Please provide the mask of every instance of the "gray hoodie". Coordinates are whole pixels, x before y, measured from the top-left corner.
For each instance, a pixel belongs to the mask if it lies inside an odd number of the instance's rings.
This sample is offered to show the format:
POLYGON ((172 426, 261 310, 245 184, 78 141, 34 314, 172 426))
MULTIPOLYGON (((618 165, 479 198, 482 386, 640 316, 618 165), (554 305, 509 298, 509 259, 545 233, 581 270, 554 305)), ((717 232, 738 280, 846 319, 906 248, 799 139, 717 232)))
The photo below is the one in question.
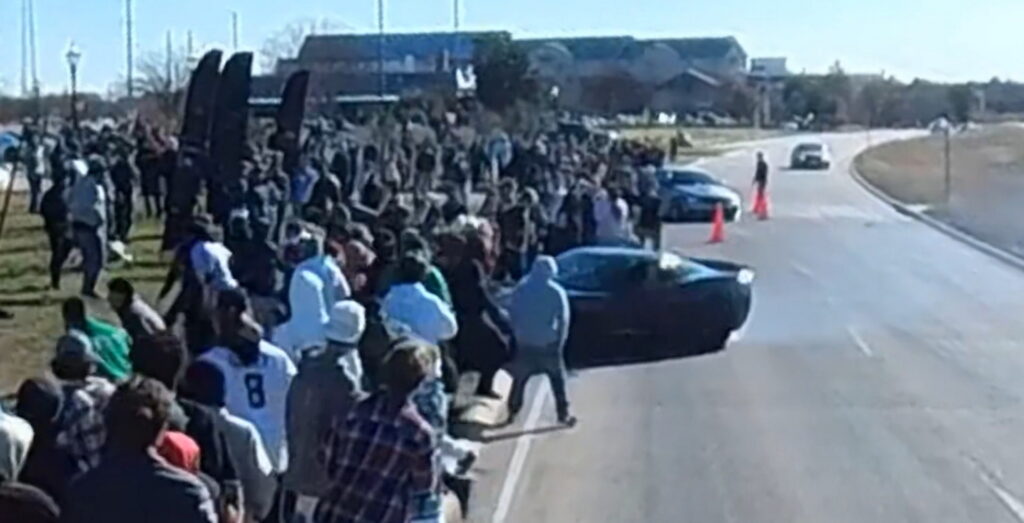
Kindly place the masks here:
POLYGON ((570 315, 570 307, 566 292, 554 279, 557 274, 557 264, 551 256, 538 256, 533 265, 531 272, 518 286, 512 294, 509 310, 512 327, 519 347, 552 347, 559 350, 563 347, 568 335, 570 315))
POLYGON ((106 191, 101 182, 95 174, 89 174, 78 179, 71 188, 69 196, 68 206, 72 222, 84 224, 93 227, 102 227, 106 222, 106 191))

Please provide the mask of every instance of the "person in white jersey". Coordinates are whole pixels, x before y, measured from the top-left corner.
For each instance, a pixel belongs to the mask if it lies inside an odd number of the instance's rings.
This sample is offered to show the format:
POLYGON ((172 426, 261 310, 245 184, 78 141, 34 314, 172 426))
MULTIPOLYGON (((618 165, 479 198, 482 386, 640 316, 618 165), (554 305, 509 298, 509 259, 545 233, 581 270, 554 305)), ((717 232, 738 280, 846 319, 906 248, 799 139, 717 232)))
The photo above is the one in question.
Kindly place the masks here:
MULTIPOLYGON (((221 291, 217 302, 216 321, 220 342, 197 359, 215 365, 223 374, 225 382, 225 404, 229 412, 250 422, 257 428, 264 443, 275 473, 279 478, 288 468, 286 417, 286 407, 289 388, 297 370, 288 354, 281 349, 262 339, 260 326, 247 315, 248 305, 244 292, 236 289, 221 291)), ((271 515, 281 510, 283 493, 279 490, 276 506, 271 515)))

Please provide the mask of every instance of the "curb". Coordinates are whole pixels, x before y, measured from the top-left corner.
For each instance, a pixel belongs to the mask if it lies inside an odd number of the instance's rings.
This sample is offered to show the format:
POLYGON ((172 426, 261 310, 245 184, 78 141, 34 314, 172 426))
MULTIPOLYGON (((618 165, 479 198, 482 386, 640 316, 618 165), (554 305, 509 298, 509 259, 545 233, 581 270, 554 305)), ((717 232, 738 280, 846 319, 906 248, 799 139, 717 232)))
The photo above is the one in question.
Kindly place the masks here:
POLYGON ((875 197, 891 207, 900 214, 907 216, 925 224, 940 232, 1001 262, 1024 272, 1024 257, 979 239, 940 220, 914 209, 892 197, 866 180, 856 167, 857 159, 867 151, 862 151, 851 162, 849 172, 852 178, 863 188, 875 197))

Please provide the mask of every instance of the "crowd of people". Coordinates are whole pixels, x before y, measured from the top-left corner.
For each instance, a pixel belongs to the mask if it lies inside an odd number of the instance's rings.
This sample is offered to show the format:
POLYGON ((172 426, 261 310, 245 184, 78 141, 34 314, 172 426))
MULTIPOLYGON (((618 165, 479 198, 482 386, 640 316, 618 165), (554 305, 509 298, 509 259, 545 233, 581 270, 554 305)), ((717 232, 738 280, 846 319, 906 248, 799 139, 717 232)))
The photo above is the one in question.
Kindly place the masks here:
POLYGON ((570 308, 553 256, 580 245, 660 243, 660 204, 653 172, 666 155, 646 145, 553 129, 515 138, 497 130, 466 140, 467 116, 458 108, 433 119, 420 107, 405 104, 388 110, 394 131, 365 140, 348 121, 310 123, 298 150, 279 152, 254 139, 243 157, 243 176, 228 189, 208 187, 205 210, 176 208, 176 141, 140 123, 92 132, 62 132, 43 155, 41 133, 23 132, 24 160, 30 172, 49 172, 50 187, 32 181, 31 211, 41 213, 52 249, 51 284, 59 288, 62 268, 71 249, 82 251, 83 297, 95 297, 112 238, 128 243, 140 187, 147 216, 188 219, 173 243, 172 263, 159 297, 174 300, 162 315, 124 278, 106 282, 106 299, 121 325, 110 324, 89 313, 96 303, 73 296, 63 304, 65 331, 57 340, 49 376, 22 383, 13 413, 0 412, 0 514, 16 514, 14 521, 125 522, 443 522, 442 499, 476 460, 475 448, 450 434, 451 399, 463 375, 478 373, 476 395, 502 398, 494 389, 494 375, 504 367, 514 379, 508 402, 509 424, 522 408, 525 382, 533 375, 547 374, 554 392, 558 421, 572 427, 563 352, 569 332, 570 308))

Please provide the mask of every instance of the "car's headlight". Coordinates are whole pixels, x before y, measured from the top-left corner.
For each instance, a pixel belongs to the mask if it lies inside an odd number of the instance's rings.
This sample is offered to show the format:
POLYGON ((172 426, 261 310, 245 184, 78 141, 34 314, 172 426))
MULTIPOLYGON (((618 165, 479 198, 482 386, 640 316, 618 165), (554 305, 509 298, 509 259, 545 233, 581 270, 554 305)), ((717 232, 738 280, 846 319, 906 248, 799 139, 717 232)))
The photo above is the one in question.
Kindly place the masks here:
POLYGON ((737 274, 737 280, 739 284, 745 285, 749 285, 753 282, 755 278, 755 272, 749 269, 741 269, 737 274))

